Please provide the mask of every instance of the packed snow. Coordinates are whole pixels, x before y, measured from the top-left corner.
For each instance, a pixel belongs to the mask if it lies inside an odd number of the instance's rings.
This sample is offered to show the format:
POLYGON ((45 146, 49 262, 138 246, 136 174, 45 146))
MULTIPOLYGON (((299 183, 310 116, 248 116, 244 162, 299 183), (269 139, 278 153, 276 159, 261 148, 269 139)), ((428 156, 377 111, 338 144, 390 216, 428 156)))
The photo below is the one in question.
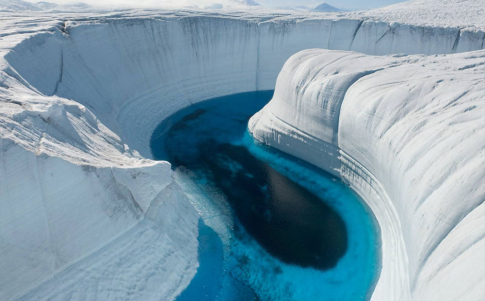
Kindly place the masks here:
MULTIPOLYGON (((133 10, 105 13, 0 12, 0 251, 0 299, 7 300, 71 296, 86 299, 130 298, 144 300, 148 297, 170 300, 182 292, 197 270, 197 242, 199 214, 174 178, 169 163, 152 161, 149 143, 154 128, 166 117, 180 109, 209 98, 249 91, 274 89, 277 77, 286 60, 299 51, 311 48, 349 50, 376 55, 395 53, 420 54, 440 54, 481 50, 485 35, 483 22, 474 17, 478 1, 470 1, 451 16, 446 15, 437 22, 428 22, 429 16, 421 13, 405 21, 398 15, 402 8, 372 11, 364 14, 348 13, 294 13, 259 10, 242 11, 180 10, 133 10), (390 13, 402 24, 385 19, 390 13), (150 262, 157 262, 157 268, 146 269, 150 262)), ((362 57, 362 66, 347 66, 356 54, 337 52, 327 56, 350 56, 335 63, 355 75, 338 77, 326 83, 329 88, 342 85, 357 94, 359 78, 385 82, 398 75, 386 76, 391 63, 403 74, 436 77, 442 72, 443 82, 461 82, 457 87, 438 83, 434 93, 427 93, 422 113, 412 97, 416 92, 402 84, 398 100, 411 99, 413 105, 403 106, 402 114, 392 115, 396 138, 377 139, 374 135, 385 128, 378 113, 369 125, 377 127, 377 131, 363 131, 370 101, 350 102, 354 106, 346 110, 347 96, 335 91, 333 109, 349 114, 326 120, 327 112, 314 111, 314 123, 298 122, 304 131, 315 131, 315 146, 324 136, 329 152, 343 152, 332 160, 340 175, 352 185, 378 213, 388 213, 380 222, 384 239, 384 270, 373 300, 389 300, 382 293, 389 282, 389 293, 424 300, 429 294, 449 292, 441 288, 470 285, 469 296, 479 296, 483 278, 478 263, 471 261, 482 251, 483 187, 477 182, 483 174, 476 170, 483 161, 483 151, 476 157, 480 139, 467 138, 483 133, 483 121, 476 117, 483 108, 483 80, 483 55, 482 51, 450 56, 362 57), (439 142, 443 164, 415 155, 423 145, 407 148, 403 142, 416 136, 415 126, 440 135, 433 125, 444 120, 455 125, 449 129, 460 129, 450 142, 430 139, 419 143, 439 142), (467 93, 448 107, 432 101, 440 91, 451 97, 453 90, 467 93), (412 165, 426 170, 420 183, 412 183, 419 171, 410 167, 413 159, 431 163, 412 165), (340 138, 344 132, 361 129, 363 134, 352 141, 340 138), (426 181, 438 181, 442 190, 429 190, 418 185, 426 181), (464 193, 470 200, 458 204, 454 195, 464 193), (392 268, 385 260, 392 254, 396 255, 392 268), (417 235, 417 230, 430 226, 425 236, 417 235), (373 146, 363 150, 358 141, 373 146), (482 205, 475 204, 482 191, 482 205), (369 185, 364 181, 375 181, 381 185, 369 185), (442 201, 427 200, 442 195, 442 201), (412 201, 404 202, 405 192, 412 201)), ((394 102, 383 102, 377 109, 393 111, 394 102)), ((308 159, 318 165, 319 153, 308 159)), ((322 65, 326 56, 318 52, 322 65)), ((305 116, 303 110, 294 116, 305 116)), ((300 151, 307 156, 306 146, 300 151)), ((317 67, 307 66, 316 73, 317 67)))

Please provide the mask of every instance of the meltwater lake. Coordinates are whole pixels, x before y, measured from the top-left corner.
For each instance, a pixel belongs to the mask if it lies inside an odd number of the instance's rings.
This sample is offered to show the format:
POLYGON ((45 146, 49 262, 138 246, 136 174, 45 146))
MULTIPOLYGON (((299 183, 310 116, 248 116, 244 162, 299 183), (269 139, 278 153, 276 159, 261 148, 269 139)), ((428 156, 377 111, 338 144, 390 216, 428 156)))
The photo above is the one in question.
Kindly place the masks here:
POLYGON ((199 225, 199 267, 193 280, 177 299, 179 301, 194 300, 366 300, 372 292, 373 286, 379 274, 379 242, 378 227, 371 212, 354 192, 338 179, 298 159, 259 144, 252 139, 247 132, 248 119, 270 101, 273 91, 260 91, 237 94, 208 100, 184 109, 165 119, 152 134, 151 147, 154 159, 171 161, 179 184, 190 197, 193 204, 202 213, 199 225))

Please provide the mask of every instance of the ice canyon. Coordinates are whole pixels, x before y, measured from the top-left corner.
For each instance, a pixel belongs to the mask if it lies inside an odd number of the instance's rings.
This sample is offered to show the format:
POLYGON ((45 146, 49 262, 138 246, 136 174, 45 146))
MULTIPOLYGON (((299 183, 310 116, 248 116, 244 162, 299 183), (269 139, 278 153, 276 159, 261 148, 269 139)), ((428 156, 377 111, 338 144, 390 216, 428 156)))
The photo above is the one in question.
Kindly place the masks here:
MULTIPOLYGON (((227 244, 233 234, 224 214, 211 215, 208 198, 168 162, 155 157, 150 144, 159 125, 181 110, 202 106, 204 100, 257 91, 274 91, 269 102, 250 118, 243 143, 257 142, 293 156, 334 176, 358 194, 377 221, 379 271, 362 300, 485 300, 485 4, 483 0, 416 0, 365 12, 313 13, 261 10, 126 10, 114 12, 0 12, 0 300, 175 300, 183 295, 202 269, 201 236, 218 243, 212 254, 227 254, 227 244)), ((260 300, 285 300, 283 295, 263 293, 260 300)), ((244 105, 235 101, 231 108, 236 112, 244 105)), ((231 211, 222 205, 221 212, 231 211)))

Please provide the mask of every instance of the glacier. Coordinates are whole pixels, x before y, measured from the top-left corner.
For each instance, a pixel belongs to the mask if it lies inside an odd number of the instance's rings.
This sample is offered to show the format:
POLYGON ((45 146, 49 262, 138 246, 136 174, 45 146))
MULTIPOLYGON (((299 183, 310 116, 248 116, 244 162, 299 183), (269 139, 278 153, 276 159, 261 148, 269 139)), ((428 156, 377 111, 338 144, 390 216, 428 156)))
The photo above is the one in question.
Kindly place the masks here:
POLYGON ((478 8, 484 1, 474 0, 460 6, 458 1, 448 0, 437 6, 438 1, 413 1, 452 13, 436 19, 399 6, 366 12, 324 14, 255 11, 132 10, 100 13, 0 13, 0 250, 0 300, 47 298, 114 299, 119 298, 172 300, 183 291, 197 271, 199 212, 180 186, 168 162, 153 161, 148 141, 159 122, 178 110, 209 98, 242 92, 274 89, 276 81, 289 83, 285 89, 276 85, 277 97, 251 121, 250 129, 255 138, 302 158, 343 178, 367 201, 380 221, 383 243, 383 269, 372 300, 450 300, 462 293, 477 301, 484 296, 483 237, 483 115, 484 22, 478 8), (329 88, 331 104, 318 111, 303 102, 290 102, 289 96, 309 98, 321 109, 322 96, 316 90, 323 85, 329 88), (314 50, 292 55, 311 47, 354 52, 328 52, 314 50), (284 76, 289 68, 297 68, 299 77, 284 76), (298 81, 309 84, 302 90, 291 90, 298 81), (436 87, 419 85, 431 78, 436 87), (337 63, 325 68, 333 56, 337 63), (458 196, 469 199, 465 202, 457 203, 458 196), (447 96, 440 102, 434 100, 442 94, 447 96), (377 57, 367 55, 409 54, 377 57), (160 263, 150 270, 149 262, 160 263), (307 72, 317 76, 312 82, 307 72), (425 235, 416 233, 426 227, 425 235), (443 129, 439 124, 453 124, 443 129))

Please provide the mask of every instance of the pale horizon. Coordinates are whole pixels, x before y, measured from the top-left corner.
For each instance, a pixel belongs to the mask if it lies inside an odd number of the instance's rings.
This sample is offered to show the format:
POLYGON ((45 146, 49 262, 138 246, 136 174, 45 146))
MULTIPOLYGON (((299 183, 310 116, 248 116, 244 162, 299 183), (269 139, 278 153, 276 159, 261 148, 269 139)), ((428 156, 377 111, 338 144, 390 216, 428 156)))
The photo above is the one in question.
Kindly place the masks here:
MULTIPOLYGON (((185 7, 196 6, 202 8, 215 4, 222 4, 226 7, 237 7, 239 2, 243 2, 244 0, 239 1, 237 0, 165 0, 161 1, 153 0, 84 0, 80 1, 76 0, 47 0, 49 2, 63 5, 73 3, 84 3, 96 7, 118 7, 127 8, 131 7, 136 8, 165 7, 185 7)), ((378 8, 402 2, 404 0, 370 0, 365 2, 354 0, 328 1, 302 0, 304 1, 286 0, 258 0, 254 1, 264 7, 273 8, 296 7, 300 6, 305 7, 312 8, 324 3, 331 5, 340 9, 349 10, 362 10, 378 8)), ((36 3, 41 1, 35 0, 24 0, 28 2, 36 3)))

